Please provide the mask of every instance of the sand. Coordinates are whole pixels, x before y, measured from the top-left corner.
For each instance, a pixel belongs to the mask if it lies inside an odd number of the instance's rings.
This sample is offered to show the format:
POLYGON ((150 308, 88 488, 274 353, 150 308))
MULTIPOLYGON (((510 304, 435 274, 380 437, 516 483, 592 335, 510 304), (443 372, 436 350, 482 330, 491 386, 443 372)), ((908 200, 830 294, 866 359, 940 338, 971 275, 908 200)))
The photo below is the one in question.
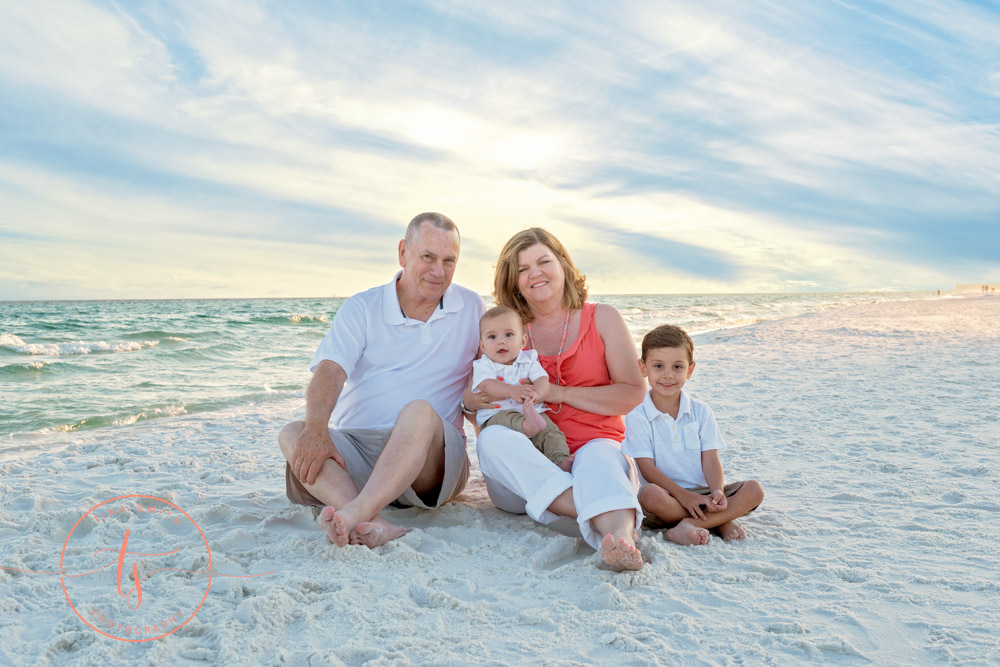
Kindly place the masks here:
MULTIPOLYGON (((727 544, 714 536, 705 547, 679 547, 650 532, 639 541, 647 565, 637 573, 612 574, 574 533, 571 521, 553 530, 493 508, 486 497, 470 442, 474 478, 462 499, 437 512, 387 510, 390 519, 412 529, 404 538, 374 550, 328 545, 311 509, 289 506, 283 494, 282 462, 275 440, 280 425, 301 415, 300 401, 264 406, 250 418, 242 412, 182 417, 87 434, 62 447, 19 453, 0 462, 0 567, 57 572, 64 543, 83 511, 116 495, 141 494, 162 497, 188 512, 205 533, 214 572, 255 578, 213 577, 202 607, 188 624, 166 638, 132 644, 103 636, 84 624, 69 606, 59 576, 0 571, 0 664, 407 664, 623 662, 705 664, 823 662, 840 664, 993 663, 999 662, 1000 588, 998 581, 1000 415, 1000 299, 989 296, 863 305, 703 335, 696 340, 698 367, 687 389, 712 405, 730 447, 721 455, 728 479, 756 478, 768 492, 763 507, 746 519, 747 541, 727 544)), ((92 527, 89 538, 110 540, 122 526, 186 543, 184 558, 197 551, 189 535, 160 518, 133 513, 92 527)), ((183 607, 207 582, 206 574, 187 574, 148 580, 145 604, 183 607)), ((77 598, 108 600, 115 573, 78 579, 77 598)), ((184 567, 202 571, 207 561, 192 555, 184 567)))

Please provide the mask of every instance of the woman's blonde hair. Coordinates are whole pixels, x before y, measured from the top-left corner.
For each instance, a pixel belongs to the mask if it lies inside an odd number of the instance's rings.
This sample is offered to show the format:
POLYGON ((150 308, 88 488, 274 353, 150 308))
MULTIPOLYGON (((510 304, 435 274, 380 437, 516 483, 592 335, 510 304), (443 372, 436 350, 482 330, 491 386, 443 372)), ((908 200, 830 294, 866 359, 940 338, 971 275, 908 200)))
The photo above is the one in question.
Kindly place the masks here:
POLYGON ((524 230, 512 236, 501 250, 495 270, 493 297, 497 304, 515 310, 526 323, 535 319, 527 303, 518 290, 518 253, 540 243, 550 249, 561 264, 565 277, 565 286, 562 306, 569 311, 581 308, 588 296, 586 276, 578 270, 564 247, 556 237, 544 229, 535 227, 524 230))

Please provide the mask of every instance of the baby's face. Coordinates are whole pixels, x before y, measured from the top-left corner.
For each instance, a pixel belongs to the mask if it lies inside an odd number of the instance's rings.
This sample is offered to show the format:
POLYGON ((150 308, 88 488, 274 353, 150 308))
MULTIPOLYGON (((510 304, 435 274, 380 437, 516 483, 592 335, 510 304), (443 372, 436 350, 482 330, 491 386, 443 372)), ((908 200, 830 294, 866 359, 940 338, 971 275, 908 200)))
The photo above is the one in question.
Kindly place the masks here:
POLYGON ((480 346, 483 353, 489 358, 495 362, 507 365, 514 361, 527 341, 519 316, 514 313, 507 313, 481 323, 481 331, 480 346))

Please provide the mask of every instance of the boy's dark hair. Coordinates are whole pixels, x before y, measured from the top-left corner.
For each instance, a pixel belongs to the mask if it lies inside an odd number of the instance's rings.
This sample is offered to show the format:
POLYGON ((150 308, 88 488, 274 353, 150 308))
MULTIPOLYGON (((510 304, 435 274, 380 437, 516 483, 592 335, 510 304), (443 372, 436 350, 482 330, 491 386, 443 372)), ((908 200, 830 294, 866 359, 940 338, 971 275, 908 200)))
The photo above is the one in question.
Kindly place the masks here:
POLYGON ((523 324, 521 321, 520 315, 514 309, 503 306, 496 306, 489 309, 482 315, 480 322, 480 333, 482 333, 482 328, 485 323, 501 316, 509 314, 514 314, 522 325, 522 334, 523 332, 523 324))
POLYGON ((693 362, 693 354, 694 346, 691 337, 682 329, 674 325, 660 325, 649 332, 643 337, 641 348, 641 358, 645 362, 648 352, 653 349, 672 347, 686 347, 688 354, 689 362, 693 362))

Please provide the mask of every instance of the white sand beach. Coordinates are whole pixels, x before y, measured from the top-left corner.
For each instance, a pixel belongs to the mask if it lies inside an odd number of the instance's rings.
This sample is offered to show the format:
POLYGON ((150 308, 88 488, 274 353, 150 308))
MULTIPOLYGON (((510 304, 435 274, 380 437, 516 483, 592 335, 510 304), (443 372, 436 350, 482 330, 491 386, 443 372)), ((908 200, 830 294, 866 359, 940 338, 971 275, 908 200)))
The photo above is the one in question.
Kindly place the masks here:
MULTIPOLYGON (((461 500, 436 513, 388 509, 390 519, 412 530, 405 537, 378 549, 331 546, 315 522, 316 511, 287 503, 276 435, 283 424, 301 415, 301 400, 263 406, 252 420, 242 412, 180 417, 82 434, 65 447, 17 453, 0 460, 0 567, 0 637, 0 664, 104 665, 133 664, 573 664, 609 661, 627 664, 911 664, 930 663, 997 664, 1000 660, 1000 587, 996 556, 1000 530, 1000 331, 1000 297, 977 296, 862 305, 702 335, 695 340, 698 368, 686 388, 714 408, 729 448, 721 456, 728 480, 758 478, 768 493, 763 505, 744 521, 749 537, 743 543, 725 543, 714 536, 706 547, 679 547, 650 532, 639 541, 647 565, 639 573, 611 573, 580 539, 494 509, 486 496, 470 440, 473 481, 461 500), (69 605, 58 575, 12 571, 58 572, 63 545, 81 514, 103 500, 129 494, 163 497, 186 511, 205 532, 216 574, 264 576, 244 578, 213 577, 202 607, 186 626, 164 638, 135 644, 105 637, 84 624, 69 605)), ((151 577, 146 597, 184 606, 192 589, 207 586, 204 575, 189 574, 157 588, 151 577)), ((114 586, 114 569, 80 584, 84 597, 114 586)))

